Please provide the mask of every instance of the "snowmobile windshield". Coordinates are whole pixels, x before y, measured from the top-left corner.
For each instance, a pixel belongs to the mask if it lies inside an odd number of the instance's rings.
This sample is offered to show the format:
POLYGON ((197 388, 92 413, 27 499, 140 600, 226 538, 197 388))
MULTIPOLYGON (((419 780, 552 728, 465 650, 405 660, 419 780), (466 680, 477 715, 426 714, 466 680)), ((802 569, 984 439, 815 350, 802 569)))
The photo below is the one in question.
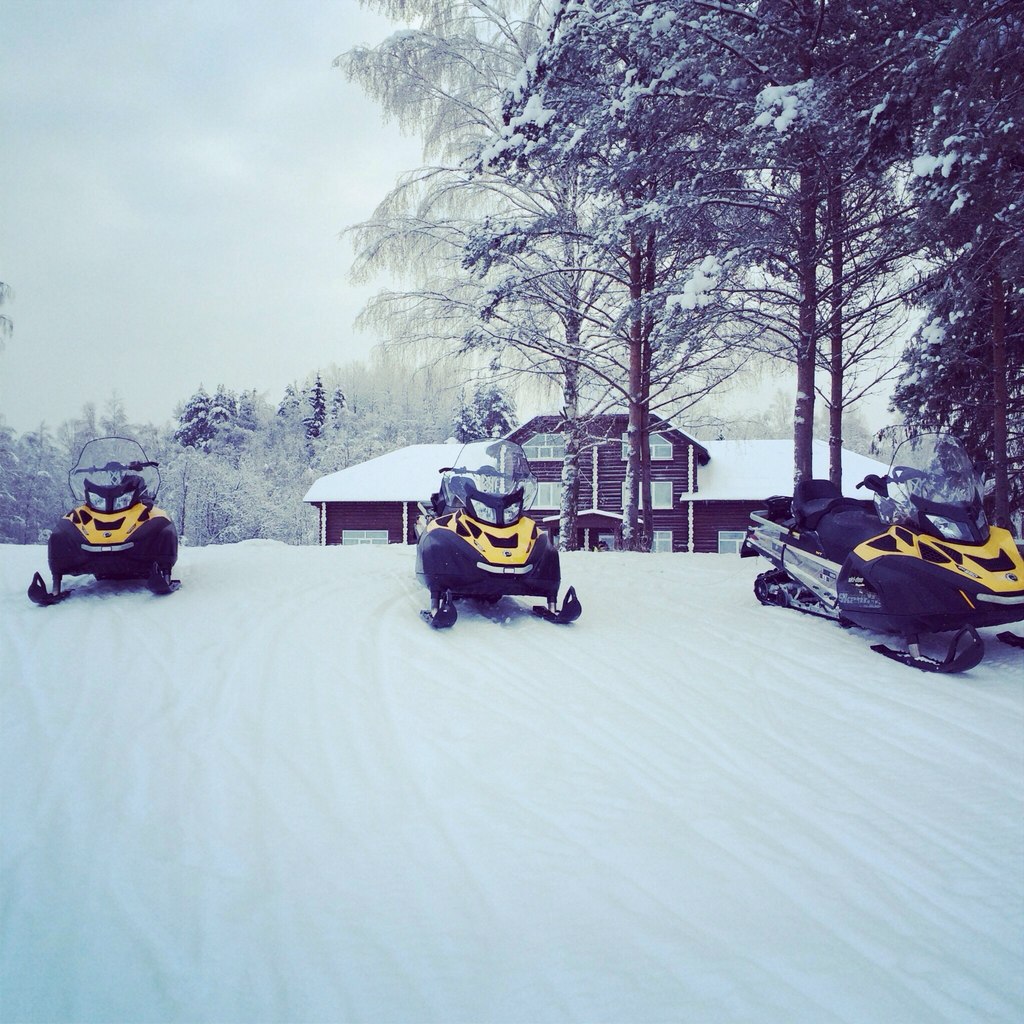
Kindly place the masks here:
POLYGON ((505 440, 470 442, 460 452, 457 466, 444 471, 441 488, 442 501, 446 510, 464 509, 480 521, 502 526, 514 524, 530 508, 537 494, 537 483, 521 446, 505 440))
POLYGON ((887 493, 876 494, 875 501, 879 517, 889 525, 910 525, 952 541, 982 543, 988 538, 988 525, 982 502, 982 487, 971 462, 959 440, 949 434, 924 434, 903 442, 896 451, 885 481, 887 493))
POLYGON ((108 514, 127 509, 138 501, 155 500, 160 480, 156 463, 149 460, 140 445, 133 440, 119 437, 93 439, 83 447, 77 463, 69 475, 69 484, 77 503, 87 505, 96 512, 108 514))

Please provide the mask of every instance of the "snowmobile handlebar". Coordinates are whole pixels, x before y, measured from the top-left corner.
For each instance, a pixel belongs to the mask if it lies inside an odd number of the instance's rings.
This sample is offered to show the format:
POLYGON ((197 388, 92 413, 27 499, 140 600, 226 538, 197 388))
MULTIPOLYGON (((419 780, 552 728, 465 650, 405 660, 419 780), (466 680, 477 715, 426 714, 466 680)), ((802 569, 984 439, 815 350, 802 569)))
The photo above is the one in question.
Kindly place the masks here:
POLYGON ((875 493, 888 498, 888 484, 891 479, 887 476, 882 477, 875 474, 869 474, 860 482, 856 486, 857 488, 866 487, 875 493))
POLYGON ((883 497, 889 497, 888 488, 889 483, 901 483, 908 480, 928 478, 931 474, 913 467, 899 465, 892 468, 891 473, 884 476, 880 476, 876 474, 869 474, 861 482, 856 485, 857 489, 864 487, 883 497))

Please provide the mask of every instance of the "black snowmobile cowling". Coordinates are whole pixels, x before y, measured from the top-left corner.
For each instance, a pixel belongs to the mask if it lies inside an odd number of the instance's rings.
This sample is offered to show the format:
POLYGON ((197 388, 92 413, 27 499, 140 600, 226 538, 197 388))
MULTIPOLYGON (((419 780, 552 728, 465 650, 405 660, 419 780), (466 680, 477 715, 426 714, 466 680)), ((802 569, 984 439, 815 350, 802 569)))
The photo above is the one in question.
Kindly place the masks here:
POLYGON ((906 638, 907 652, 875 644, 874 651, 929 671, 963 671, 980 662, 985 649, 976 629, 1024 620, 1024 559, 1009 531, 989 525, 983 509, 981 486, 960 443, 950 435, 930 434, 911 439, 898 448, 886 476, 868 476, 858 485, 874 492, 873 502, 846 498, 829 481, 813 480, 799 483, 792 498, 770 498, 766 509, 753 514, 741 555, 764 555, 776 567, 757 577, 754 593, 763 604, 780 605, 906 638), (921 655, 922 635, 957 632, 942 659, 921 655))
POLYGON ((455 467, 443 468, 441 486, 418 526, 416 576, 430 593, 431 610, 422 614, 435 627, 451 626, 456 619, 455 598, 472 598, 493 602, 504 596, 533 596, 543 598, 546 604, 533 609, 540 617, 567 624, 579 616, 580 606, 571 587, 561 610, 556 609, 561 576, 559 554, 547 533, 525 514, 536 496, 537 484, 521 446, 503 439, 467 443, 461 451, 455 467))
POLYGON ((169 593, 178 586, 170 575, 177 558, 178 536, 170 517, 154 504, 160 481, 156 463, 149 460, 136 441, 119 437, 98 438, 86 443, 68 480, 78 505, 58 521, 48 540, 48 563, 54 581, 49 592, 40 574, 36 573, 27 593, 36 604, 52 605, 70 594, 62 588, 63 576, 91 575, 100 580, 145 580, 155 593, 169 593))

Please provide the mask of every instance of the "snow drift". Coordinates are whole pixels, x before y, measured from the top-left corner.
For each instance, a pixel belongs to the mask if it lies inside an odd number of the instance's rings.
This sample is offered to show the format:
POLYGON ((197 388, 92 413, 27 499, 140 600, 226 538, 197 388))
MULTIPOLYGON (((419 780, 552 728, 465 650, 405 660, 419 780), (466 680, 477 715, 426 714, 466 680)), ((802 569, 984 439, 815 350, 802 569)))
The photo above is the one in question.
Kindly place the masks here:
POLYGON ((488 1021, 1017 1022, 1024 998, 1024 658, 991 640, 984 663, 962 677, 925 676, 868 652, 868 634, 756 604, 750 589, 759 561, 712 555, 567 555, 562 579, 577 586, 585 616, 568 629, 540 623, 512 598, 439 634, 423 625, 410 548, 301 548, 254 542, 181 551, 182 590, 169 598, 95 582, 55 609, 34 608, 24 594, 33 570, 46 567, 44 548, 0 547, 2 686, 0 1016, 5 1021, 488 1021))

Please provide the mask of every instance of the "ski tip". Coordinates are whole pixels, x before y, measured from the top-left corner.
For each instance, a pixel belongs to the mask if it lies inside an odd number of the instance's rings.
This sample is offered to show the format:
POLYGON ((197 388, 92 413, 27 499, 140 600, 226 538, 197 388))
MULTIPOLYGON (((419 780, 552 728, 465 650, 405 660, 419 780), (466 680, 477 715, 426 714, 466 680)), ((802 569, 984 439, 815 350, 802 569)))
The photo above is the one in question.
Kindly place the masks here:
POLYGON ((149 576, 146 581, 149 590, 154 594, 160 596, 166 595, 174 592, 180 588, 181 584, 181 580, 175 580, 170 578, 170 570, 165 574, 161 570, 158 564, 154 562, 149 576))
POLYGON ((36 572, 28 588, 27 595, 34 604, 43 607, 55 604, 68 595, 66 591, 59 594, 54 594, 49 591, 40 573, 36 572))
POLYGON ((955 674, 967 671, 977 666, 983 659, 985 651, 984 643, 974 627, 969 626, 960 630, 951 641, 943 658, 939 659, 892 649, 884 644, 872 645, 871 650, 895 661, 923 671, 945 674, 955 674))
POLYGON ((562 607, 559 613, 559 619, 564 623, 572 622, 579 618, 582 612, 582 607, 579 601, 574 587, 570 586, 564 598, 562 607))
POLYGON ((449 628, 454 625, 458 616, 454 600, 449 590, 440 597, 436 611, 421 610, 420 615, 432 628, 437 629, 449 628))
POLYGON ((997 634, 997 639, 1006 645, 1020 649, 1024 649, 1024 636, 1019 635, 1009 631, 1004 631, 997 634))
POLYGON ((546 621, 556 624, 567 625, 577 620, 582 612, 582 607, 576 595, 574 587, 570 587, 566 593, 561 609, 556 612, 545 606, 541 605, 533 606, 533 613, 546 621))

